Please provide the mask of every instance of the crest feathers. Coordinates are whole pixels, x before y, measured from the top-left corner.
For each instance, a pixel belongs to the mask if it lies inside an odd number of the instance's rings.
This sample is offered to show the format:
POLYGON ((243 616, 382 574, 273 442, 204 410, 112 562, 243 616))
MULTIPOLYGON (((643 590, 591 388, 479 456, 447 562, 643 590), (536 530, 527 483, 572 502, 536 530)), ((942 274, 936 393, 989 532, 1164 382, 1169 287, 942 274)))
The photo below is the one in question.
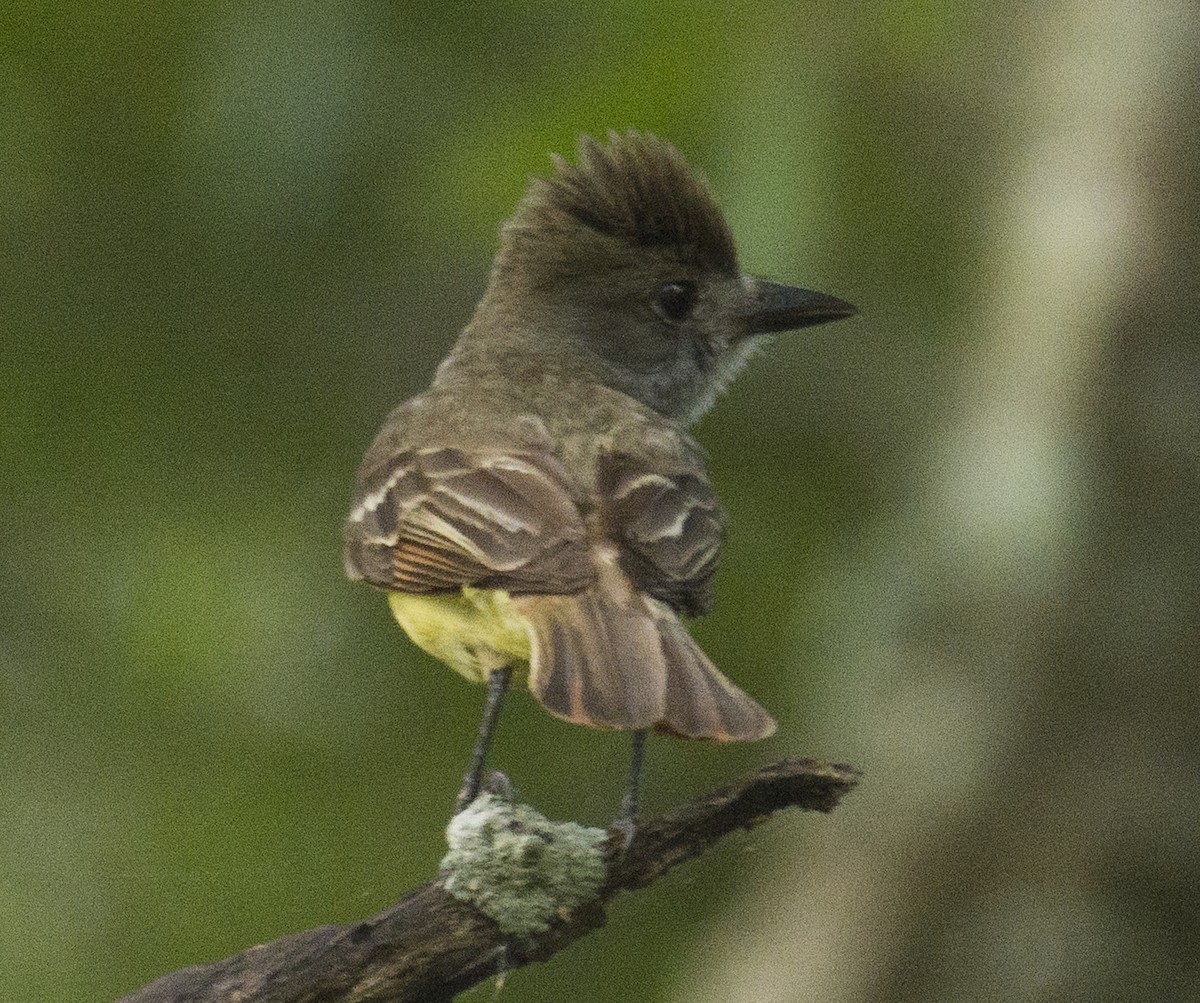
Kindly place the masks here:
POLYGON ((733 237, 705 182, 690 169, 676 147, 652 134, 630 130, 624 133, 610 131, 606 146, 586 135, 580 138, 577 166, 555 154, 553 176, 534 180, 510 225, 533 224, 534 229, 563 218, 636 246, 672 246, 713 269, 734 275, 738 271, 733 237))

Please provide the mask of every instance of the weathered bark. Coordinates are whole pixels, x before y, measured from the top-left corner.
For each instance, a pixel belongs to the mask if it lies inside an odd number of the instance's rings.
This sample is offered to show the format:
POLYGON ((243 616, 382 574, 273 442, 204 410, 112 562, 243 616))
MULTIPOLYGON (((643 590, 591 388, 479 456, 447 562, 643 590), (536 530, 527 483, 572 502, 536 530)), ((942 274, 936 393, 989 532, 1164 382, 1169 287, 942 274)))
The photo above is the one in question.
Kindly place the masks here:
POLYGON ((316 928, 247 949, 230 958, 177 971, 124 998, 121 1003, 206 1003, 235 1000, 241 1003, 364 1003, 374 1001, 439 1003, 487 978, 550 956, 605 923, 605 906, 620 891, 646 888, 674 866, 702 853, 732 831, 753 828, 781 809, 792 807, 829 813, 858 782, 859 774, 853 767, 787 758, 641 825, 623 852, 617 846, 622 836, 614 832, 605 881, 593 901, 557 917, 543 934, 517 940, 505 935, 493 921, 447 892, 440 878, 410 892, 396 904, 361 922, 316 928))

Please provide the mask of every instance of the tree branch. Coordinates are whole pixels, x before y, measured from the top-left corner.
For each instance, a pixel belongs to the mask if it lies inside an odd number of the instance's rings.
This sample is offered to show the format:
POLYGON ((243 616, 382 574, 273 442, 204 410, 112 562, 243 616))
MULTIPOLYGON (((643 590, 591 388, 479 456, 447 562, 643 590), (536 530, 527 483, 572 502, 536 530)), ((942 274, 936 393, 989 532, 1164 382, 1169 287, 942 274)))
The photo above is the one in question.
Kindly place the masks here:
POLYGON ((620 834, 613 834, 606 847, 604 879, 589 901, 571 910, 559 909, 545 930, 529 936, 506 935, 495 921, 446 890, 447 874, 408 893, 397 903, 364 921, 340 926, 324 926, 249 948, 224 960, 183 969, 163 977, 125 998, 118 1003, 214 1003, 236 999, 241 1003, 402 1003, 406 1001, 441 1002, 489 977, 549 957, 604 923, 606 905, 619 891, 646 888, 673 867, 704 852, 731 831, 756 827, 777 810, 792 807, 829 813, 857 783, 860 775, 853 767, 802 759, 785 759, 642 824, 623 853, 619 850, 620 834))

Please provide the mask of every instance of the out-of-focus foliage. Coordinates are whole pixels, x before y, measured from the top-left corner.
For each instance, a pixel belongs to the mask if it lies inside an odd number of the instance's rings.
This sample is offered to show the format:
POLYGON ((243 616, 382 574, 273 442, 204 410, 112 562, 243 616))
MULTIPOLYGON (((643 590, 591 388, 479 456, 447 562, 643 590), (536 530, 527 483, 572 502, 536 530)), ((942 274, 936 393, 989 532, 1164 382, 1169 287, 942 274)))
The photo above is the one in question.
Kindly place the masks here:
MULTIPOLYGON (((483 696, 405 642, 378 595, 342 580, 339 530, 357 461, 386 410, 424 385, 482 289, 498 226, 552 150, 571 154, 578 133, 635 126, 668 136, 707 174, 727 211, 748 270, 830 291, 860 304, 862 318, 779 340, 699 428, 733 524, 714 615, 695 629, 718 663, 777 713, 778 736, 752 749, 651 742, 646 800, 650 811, 769 757, 797 752, 849 758, 870 780, 843 811, 736 842, 616 909, 612 927, 507 983, 520 1000, 641 1000, 774 999, 913 998, 1121 998, 1121 985, 1169 999, 1197 973, 1194 843, 1196 751, 1179 709, 1197 694, 1186 660, 1196 635, 1197 313, 1197 19, 1181 5, 1126 16, 1107 4, 944 4, 695 3, 417 7, 301 2, 288 5, 21 4, 0 18, 0 460, 4 529, 0 548, 0 1000, 109 1000, 165 972, 308 926, 365 916, 432 874, 483 696), (1110 774, 1114 825, 1080 824, 1058 786, 1104 795, 1110 774), (1152 793, 1161 840, 1137 839, 1128 799, 1153 788, 1156 762, 1174 788, 1152 793), (1048 876, 1043 864, 1064 854, 1089 866, 1048 876), (1055 337, 1020 344, 1049 315, 1055 337), (1146 960, 1089 969, 1086 958, 1146 960)), ((603 824, 619 800, 627 740, 559 724, 518 695, 506 710, 493 760, 547 814, 603 824)))

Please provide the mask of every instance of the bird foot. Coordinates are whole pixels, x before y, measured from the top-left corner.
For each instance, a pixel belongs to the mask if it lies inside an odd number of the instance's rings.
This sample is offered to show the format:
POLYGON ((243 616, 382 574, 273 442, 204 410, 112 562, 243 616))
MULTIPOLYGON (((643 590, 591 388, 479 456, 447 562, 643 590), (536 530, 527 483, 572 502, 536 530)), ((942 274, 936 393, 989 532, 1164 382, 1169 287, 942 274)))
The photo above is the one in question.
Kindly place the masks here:
POLYGON ((516 790, 511 780, 500 770, 488 770, 481 783, 477 777, 471 776, 466 777, 457 798, 453 814, 457 815, 471 804, 480 793, 487 793, 510 803, 516 800, 516 790))
POLYGON ((614 854, 619 856, 627 851, 637 833, 637 819, 631 816, 624 816, 613 819, 608 828, 610 850, 614 854))

